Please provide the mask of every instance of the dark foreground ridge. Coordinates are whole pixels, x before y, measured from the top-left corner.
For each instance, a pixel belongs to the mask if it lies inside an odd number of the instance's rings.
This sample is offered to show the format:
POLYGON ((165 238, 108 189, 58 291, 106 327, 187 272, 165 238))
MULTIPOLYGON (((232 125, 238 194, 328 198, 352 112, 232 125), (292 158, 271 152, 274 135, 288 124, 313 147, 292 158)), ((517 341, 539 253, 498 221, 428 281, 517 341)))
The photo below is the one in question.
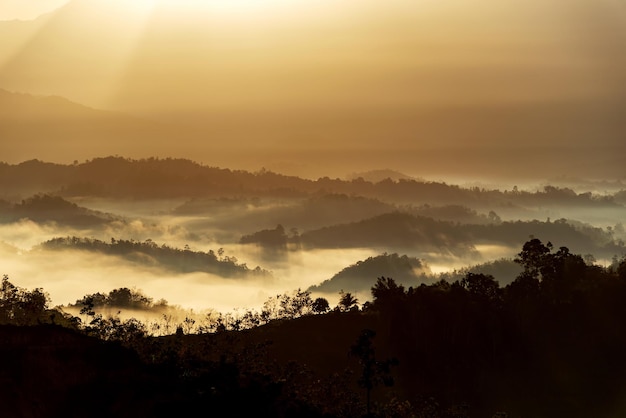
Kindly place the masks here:
POLYGON ((516 260, 524 271, 504 289, 491 275, 469 272, 460 280, 405 288, 390 278, 380 277, 372 289, 373 300, 359 308, 345 293, 339 308, 272 320, 246 329, 236 322, 218 324, 214 333, 188 334, 180 326, 174 335, 150 338, 136 322, 106 321, 94 314, 90 325, 81 325, 80 320, 47 308, 40 288, 28 293, 3 280, 0 322, 11 325, 0 325, 0 402, 2 415, 38 417, 61 416, 169 417, 201 414, 220 417, 276 416, 283 417, 617 417, 625 415, 626 371, 626 327, 622 319, 626 316, 626 259, 616 260, 609 268, 590 264, 564 247, 556 249, 534 238, 525 243, 516 260))

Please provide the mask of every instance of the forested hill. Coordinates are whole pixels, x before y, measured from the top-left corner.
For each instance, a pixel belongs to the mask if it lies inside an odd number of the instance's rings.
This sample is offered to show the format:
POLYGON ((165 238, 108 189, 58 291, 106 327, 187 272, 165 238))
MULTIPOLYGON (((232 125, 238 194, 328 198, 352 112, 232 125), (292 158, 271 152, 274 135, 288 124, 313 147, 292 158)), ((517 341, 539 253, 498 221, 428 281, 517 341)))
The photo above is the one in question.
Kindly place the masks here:
POLYGON ((0 187, 5 195, 44 193, 54 192, 66 197, 77 196, 99 196, 143 198, 233 196, 271 196, 278 197, 305 196, 317 193, 335 193, 377 198, 397 203, 460 204, 473 207, 480 203, 484 206, 531 206, 570 205, 588 207, 619 207, 612 196, 587 193, 577 193, 570 189, 547 186, 539 192, 485 190, 477 187, 465 188, 445 183, 406 179, 395 181, 388 179, 378 182, 369 182, 360 177, 349 181, 324 177, 315 180, 283 175, 264 170, 253 172, 206 166, 184 159, 150 159, 134 160, 119 157, 106 157, 69 165, 55 164, 32 160, 15 165, 0 163, 0 187))
POLYGON ((297 238, 304 248, 358 248, 363 246, 399 249, 411 249, 424 252, 432 251, 445 252, 456 255, 468 255, 477 250, 475 246, 481 244, 494 245, 517 246, 524 242, 530 235, 543 236, 555 242, 569 242, 576 252, 596 254, 610 257, 623 251, 624 247, 623 242, 615 242, 610 232, 590 225, 564 219, 552 221, 536 221, 495 222, 491 224, 461 224, 398 212, 381 215, 356 222, 335 225, 305 232, 297 238))
POLYGON ((626 330, 623 319, 626 314, 626 258, 622 258, 607 267, 586 263, 582 256, 533 238, 524 244, 515 260, 521 271, 514 281, 503 287, 493 275, 469 272, 454 282, 442 280, 409 288, 389 277, 379 277, 371 288, 372 301, 359 307, 354 299, 343 298, 334 310, 321 297, 314 301, 306 291, 271 297, 260 312, 209 317, 209 327, 192 332, 193 321, 187 318, 161 336, 137 319, 106 318, 93 310, 101 303, 150 306, 150 301, 126 289, 88 296, 79 302, 82 319, 49 306, 44 289, 27 290, 15 286, 5 277, 0 282, 0 338, 3 355, 0 359, 0 382, 12 382, 0 391, 5 416, 83 416, 150 417, 189 416, 205 410, 212 416, 331 417, 571 417, 624 417, 623 397, 626 384, 626 330))
POLYGON ((375 282, 376 277, 384 276, 396 278, 398 282, 402 283, 408 286, 413 285, 417 285, 420 275, 431 273, 430 268, 422 261, 414 257, 410 257, 406 255, 401 256, 397 253, 389 254, 386 253, 375 257, 370 257, 347 267, 329 279, 315 286, 311 286, 308 290, 313 291, 329 293, 336 293, 341 291, 360 292, 367 294, 375 282))
POLYGON ((173 248, 164 244, 160 246, 150 240, 143 242, 131 240, 119 240, 111 239, 110 243, 95 239, 72 237, 55 238, 41 244, 40 248, 48 250, 64 250, 71 249, 88 251, 107 255, 118 256, 135 263, 162 268, 179 273, 204 272, 232 278, 251 276, 264 276, 271 277, 271 273, 262 269, 258 266, 251 270, 246 264, 240 264, 236 257, 224 255, 218 250, 217 254, 211 250, 209 252, 193 251, 187 248, 183 249, 173 248))
POLYGON ((120 218, 113 215, 96 211, 81 207, 58 196, 54 196, 45 194, 38 194, 14 204, 4 201, 0 201, 0 223, 9 223, 17 221, 21 219, 28 219, 39 223, 54 222, 65 226, 84 227, 102 225, 120 218))

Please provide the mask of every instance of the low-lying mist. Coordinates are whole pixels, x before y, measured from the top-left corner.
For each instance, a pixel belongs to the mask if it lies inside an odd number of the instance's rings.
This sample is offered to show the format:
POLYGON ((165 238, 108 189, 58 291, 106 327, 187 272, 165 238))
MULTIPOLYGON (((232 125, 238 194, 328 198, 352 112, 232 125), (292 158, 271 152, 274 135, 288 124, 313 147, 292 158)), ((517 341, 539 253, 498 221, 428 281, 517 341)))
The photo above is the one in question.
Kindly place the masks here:
MULTIPOLYGON (((371 297, 370 288, 380 276, 389 276, 400 270, 381 265, 372 269, 361 269, 358 276, 344 288, 337 284, 316 289, 315 286, 336 276, 345 269, 381 255, 389 258, 406 256, 420 264, 419 273, 406 285, 416 285, 464 270, 463 268, 501 259, 512 260, 530 236, 564 246, 606 266, 614 256, 621 257, 625 252, 626 233, 622 221, 626 215, 621 182, 580 181, 575 192, 572 179, 563 179, 563 187, 540 184, 519 189, 515 184, 500 189, 417 180, 390 170, 362 173, 350 180, 320 178, 317 181, 288 177, 262 170, 258 174, 207 167, 183 160, 129 160, 111 157, 72 166, 50 166, 35 161, 19 166, 5 166, 7 181, 14 177, 24 184, 12 187, 13 196, 57 178, 39 194, 17 198, 5 195, 0 203, 0 255, 3 261, 0 273, 8 275, 17 285, 28 288, 43 287, 55 305, 68 305, 86 295, 122 287, 136 288, 156 299, 166 299, 171 305, 202 312, 205 310, 259 309, 268 298, 300 288, 313 289, 313 296, 326 296, 332 305, 338 300, 337 288, 355 294, 362 304, 371 297), (71 174, 77 169, 91 180, 78 184, 71 174), (150 175, 168 181, 164 189, 150 175), (37 180, 40 172, 57 173, 37 180), (118 170, 115 180, 105 174, 118 170), (175 185, 183 181, 184 191, 175 185)), ((494 277, 504 283, 512 277, 494 277)))

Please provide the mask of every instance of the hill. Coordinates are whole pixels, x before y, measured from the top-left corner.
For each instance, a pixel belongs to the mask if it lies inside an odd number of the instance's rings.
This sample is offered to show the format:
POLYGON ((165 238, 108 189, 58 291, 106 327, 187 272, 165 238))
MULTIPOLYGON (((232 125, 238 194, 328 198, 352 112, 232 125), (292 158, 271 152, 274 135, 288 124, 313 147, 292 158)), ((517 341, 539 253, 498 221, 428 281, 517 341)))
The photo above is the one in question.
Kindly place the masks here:
POLYGON ((104 155, 117 153, 121 148, 130 155, 142 156, 145 148, 137 144, 137 138, 150 138, 153 152, 157 152, 177 132, 164 124, 126 115, 121 113, 99 110, 81 105, 58 96, 41 96, 12 92, 0 89, 0 134, 4 139, 0 144, 0 153, 11 160, 16 161, 37 157, 48 157, 55 154, 61 159, 70 160, 80 158, 75 151, 89 149, 89 154, 82 154, 82 159, 94 155, 104 155), (65 157, 59 155, 58 150, 67 150, 65 157))
POLYGON ((32 196, 16 204, 11 204, 7 202, 0 203, 0 223, 8 223, 15 222, 21 219, 29 219, 38 223, 44 223, 53 222, 63 226, 84 227, 100 226, 118 219, 112 215, 96 211, 81 207, 58 196, 44 194, 32 196))
MULTIPOLYGON (((440 174, 444 173, 533 177, 575 172, 592 177, 621 176, 622 134, 624 127, 624 62, 620 59, 626 37, 611 6, 589 0, 579 0, 576 7, 564 17, 561 0, 533 1, 504 5, 493 0, 482 0, 477 8, 461 4, 423 8, 399 1, 385 6, 351 0, 338 9, 332 1, 282 5, 282 13, 247 14, 236 8, 202 7, 198 1, 158 2, 129 2, 104 0, 72 0, 45 18, 32 22, 0 22, 0 34, 9 46, 0 48, 0 86, 13 91, 60 96, 98 108, 106 108, 174 123, 178 128, 168 144, 178 155, 214 161, 216 150, 227 150, 229 162, 247 162, 247 169, 275 161, 292 161, 293 165, 315 165, 350 172, 373 166, 440 174), (372 31, 372 23, 383 26, 392 24, 400 29, 372 31), (589 77, 607 81, 603 83, 588 83, 589 77), (541 7, 542 19, 536 19, 536 7, 541 7), (510 54, 502 60, 502 44, 510 54), (496 45, 487 38, 501 39, 496 45), (561 68, 570 69, 564 78, 561 68), (477 35, 485 30, 491 37, 477 35), (451 26, 460 30, 440 30, 451 26), (479 10, 492 10, 488 16, 479 10)), ((47 135, 55 138, 56 150, 38 138, 39 158, 88 158, 55 127, 47 135)), ((152 147, 154 156, 172 155, 153 151, 159 131, 139 132, 129 141, 118 141, 119 149, 100 147, 97 155, 117 152, 137 157, 140 147, 152 147)), ((17 127, 13 142, 23 143, 32 151, 33 135, 44 136, 47 131, 30 126, 28 135, 17 127)))
POLYGON ((139 242, 131 240, 116 240, 112 238, 110 243, 95 239, 72 237, 65 238, 55 238, 41 244, 39 249, 55 251, 73 249, 87 251, 116 256, 132 262, 149 266, 155 266, 179 273, 200 272, 212 273, 223 277, 242 278, 249 276, 271 277, 271 273, 258 267, 251 269, 244 264, 239 264, 236 258, 215 253, 211 250, 207 252, 195 251, 173 248, 166 245, 159 246, 150 240, 139 242))
POLYGON ((359 221, 331 226, 305 232, 300 235, 299 240, 304 248, 354 248, 365 247, 403 249, 410 249, 417 252, 427 252, 431 251, 458 256, 466 256, 476 252, 476 246, 481 244, 517 247, 531 235, 542 236, 554 242, 569 242, 574 251, 610 257, 623 251, 624 243, 614 239, 612 233, 601 228, 575 221, 564 219, 541 221, 521 221, 480 224, 460 224, 399 212, 394 212, 359 221))
POLYGON ((358 262, 345 268, 331 278, 317 285, 312 286, 307 290, 313 292, 336 293, 343 290, 355 294, 361 294, 365 293, 369 297, 370 290, 378 277, 393 277, 397 282, 407 286, 414 286, 418 284, 423 275, 430 273, 430 270, 424 262, 412 256, 394 254, 384 254, 366 259, 358 262))

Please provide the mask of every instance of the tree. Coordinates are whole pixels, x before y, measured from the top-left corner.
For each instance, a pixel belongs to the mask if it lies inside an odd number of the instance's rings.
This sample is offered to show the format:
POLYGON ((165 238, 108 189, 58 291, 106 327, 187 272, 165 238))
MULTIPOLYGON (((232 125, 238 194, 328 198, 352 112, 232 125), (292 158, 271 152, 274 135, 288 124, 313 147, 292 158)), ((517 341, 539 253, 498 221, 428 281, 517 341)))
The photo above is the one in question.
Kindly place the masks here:
POLYGON ((616 270, 617 272, 618 277, 623 280, 626 280, 626 256, 618 265, 616 270))
POLYGON ((537 238, 533 238, 524 244, 522 250, 514 261, 522 265, 526 273, 531 277, 539 278, 546 264, 547 256, 550 252, 552 248, 552 244, 549 241, 547 245, 545 245, 537 238))
POLYGON ((39 288, 29 291, 16 286, 10 282, 8 276, 4 275, 0 287, 0 323, 6 323, 20 325, 33 325, 43 321, 49 322, 50 318, 45 315, 48 309, 49 297, 43 290, 39 288))
POLYGON ((387 277, 379 277, 371 290, 374 301, 374 306, 385 308, 389 308, 404 300, 406 295, 405 288, 401 285, 397 284, 394 279, 387 277))
POLYGON ((461 286, 469 291, 470 294, 482 300, 494 301, 500 298, 500 288, 498 283, 493 276, 480 273, 474 273, 468 272, 464 278, 460 282, 461 286))
POLYGON ((518 302, 523 301, 533 301, 540 293, 540 280, 527 272, 522 272, 514 281, 505 288, 507 299, 518 302))
POLYGON ((539 239, 534 238, 524 244, 522 251, 515 260, 525 268, 521 276, 526 283, 532 287, 531 279, 540 280, 541 293, 548 295, 554 301, 567 301, 571 299, 572 293, 585 279, 587 265, 582 257, 571 253, 567 247, 560 247, 558 251, 552 253, 553 245, 549 242, 544 246, 539 239))
POLYGON ((354 310, 358 310, 358 299, 349 292, 345 293, 343 290, 340 293, 340 299, 338 304, 337 309, 342 312, 346 312, 354 310))
POLYGON ((317 297, 313 302, 311 307, 313 312, 317 314, 322 314, 326 312, 330 309, 330 306, 328 300, 322 297, 317 297))
POLYGON ((391 375, 391 366, 396 366, 399 362, 394 358, 381 361, 376 360, 375 351, 373 347, 372 340, 375 336, 376 332, 370 329, 363 329, 356 342, 350 349, 350 355, 356 357, 362 367, 362 372, 357 384, 366 390, 366 403, 367 417, 371 416, 371 391, 381 383, 388 387, 393 385, 394 381, 391 375))
POLYGON ((260 319, 265 322, 275 319, 294 319, 311 313, 313 309, 312 307, 313 303, 310 296, 310 292, 298 289, 290 294, 286 293, 269 298, 264 304, 260 315, 260 319))

